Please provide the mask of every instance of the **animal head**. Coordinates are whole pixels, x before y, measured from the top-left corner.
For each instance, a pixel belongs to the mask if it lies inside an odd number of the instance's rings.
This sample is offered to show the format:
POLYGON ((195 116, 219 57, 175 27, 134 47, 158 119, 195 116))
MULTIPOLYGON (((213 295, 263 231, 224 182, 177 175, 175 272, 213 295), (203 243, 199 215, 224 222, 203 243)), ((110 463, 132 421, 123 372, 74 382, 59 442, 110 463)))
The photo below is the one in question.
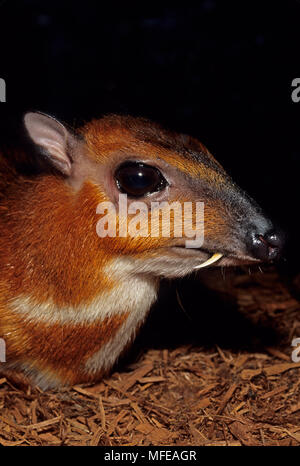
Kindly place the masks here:
MULTIPOLYGON (((80 231, 81 235, 92 234, 86 230, 92 228, 97 241, 93 242, 96 255, 100 250, 108 257, 126 257, 130 272, 169 276, 181 276, 217 260, 217 265, 236 265, 244 263, 256 263, 275 259, 280 255, 283 244, 282 234, 274 229, 272 222, 263 214, 259 206, 243 191, 239 188, 203 144, 190 136, 170 132, 145 119, 114 115, 91 121, 77 131, 71 130, 52 117, 39 113, 29 113, 25 114, 24 121, 28 134, 38 149, 40 156, 46 159, 56 172, 53 176, 58 177, 71 197, 84 194, 93 206, 94 217, 99 228, 89 221, 80 231), (190 248, 191 233, 195 234, 202 230, 201 244, 190 248), (126 226, 124 235, 124 216, 121 220, 120 198, 126 201, 126 226), (200 221, 197 215, 197 204, 202 206, 200 221), (107 234, 99 234, 99 229, 107 225, 107 234), (191 210, 184 208, 192 202, 191 210), (130 227, 136 234, 129 234, 130 227)), ((81 244, 86 244, 84 236, 81 244)))

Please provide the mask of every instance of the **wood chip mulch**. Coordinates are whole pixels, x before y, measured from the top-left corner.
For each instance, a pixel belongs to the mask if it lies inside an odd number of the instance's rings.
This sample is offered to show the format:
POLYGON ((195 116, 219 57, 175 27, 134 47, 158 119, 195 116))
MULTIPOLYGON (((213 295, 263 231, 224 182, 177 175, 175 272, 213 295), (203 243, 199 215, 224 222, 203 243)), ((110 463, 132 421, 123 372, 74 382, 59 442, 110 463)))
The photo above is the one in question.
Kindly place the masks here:
MULTIPOLYGON (((293 338, 300 337, 300 301, 276 269, 270 268, 263 273, 259 271, 251 274, 243 270, 227 272, 224 280, 218 270, 205 275, 206 285, 221 295, 229 297, 233 301, 240 316, 244 316, 255 326, 263 325, 277 332, 278 342, 267 339, 254 347, 246 349, 240 344, 235 345, 214 343, 201 346, 186 342, 178 345, 161 343, 161 348, 146 343, 138 358, 117 366, 110 376, 92 386, 83 385, 61 390, 44 392, 36 388, 19 389, 4 378, 0 379, 0 445, 87 445, 126 446, 145 445, 227 445, 266 446, 271 445, 300 446, 300 362, 293 362, 291 358, 293 338)), ((182 318, 187 320, 184 300, 178 292, 176 297, 182 318)), ((155 337, 147 325, 139 340, 148 341, 155 337)), ((241 331, 237 326, 236 333, 241 331)))

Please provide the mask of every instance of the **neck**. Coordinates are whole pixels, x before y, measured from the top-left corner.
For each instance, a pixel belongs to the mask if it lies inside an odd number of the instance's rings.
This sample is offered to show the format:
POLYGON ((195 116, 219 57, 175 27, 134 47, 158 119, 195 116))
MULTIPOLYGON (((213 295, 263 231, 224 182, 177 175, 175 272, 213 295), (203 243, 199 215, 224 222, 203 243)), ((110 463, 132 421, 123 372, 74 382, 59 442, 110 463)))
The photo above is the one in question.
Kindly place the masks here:
POLYGON ((38 183, 31 183, 16 190, 14 195, 1 202, 0 207, 3 212, 0 222, 0 273, 1 305, 6 311, 0 315, 0 336, 6 340, 8 359, 7 367, 18 368, 43 388, 69 383, 76 383, 98 379, 103 372, 107 371, 134 337, 156 297, 158 280, 145 275, 135 275, 129 259, 112 257, 99 248, 99 239, 96 234, 96 208, 99 198, 94 186, 87 184, 75 195, 60 180, 45 178, 38 183))

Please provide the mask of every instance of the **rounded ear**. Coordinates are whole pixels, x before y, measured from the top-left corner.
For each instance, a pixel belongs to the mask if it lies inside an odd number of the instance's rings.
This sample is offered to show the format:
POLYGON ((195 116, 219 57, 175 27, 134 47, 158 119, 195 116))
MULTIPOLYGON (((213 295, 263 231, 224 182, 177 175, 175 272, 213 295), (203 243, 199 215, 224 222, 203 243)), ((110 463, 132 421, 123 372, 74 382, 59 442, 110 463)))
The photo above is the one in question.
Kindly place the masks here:
POLYGON ((73 160, 70 151, 71 142, 74 140, 74 136, 70 133, 64 125, 54 118, 45 114, 37 112, 27 112, 24 117, 24 125, 30 137, 34 143, 42 149, 42 152, 57 169, 67 176, 71 176, 72 164, 73 160))

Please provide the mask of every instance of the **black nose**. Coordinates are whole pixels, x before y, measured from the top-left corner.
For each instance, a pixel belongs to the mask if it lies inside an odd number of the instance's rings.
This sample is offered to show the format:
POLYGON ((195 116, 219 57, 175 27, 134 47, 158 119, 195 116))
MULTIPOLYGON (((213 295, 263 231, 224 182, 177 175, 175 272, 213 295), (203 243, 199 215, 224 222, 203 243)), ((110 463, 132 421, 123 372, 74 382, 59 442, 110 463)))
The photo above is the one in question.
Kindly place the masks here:
POLYGON ((284 235, 282 231, 271 230, 266 233, 260 235, 257 231, 251 232, 248 238, 248 248, 252 255, 256 258, 265 261, 270 261, 279 258, 282 252, 284 245, 284 235))

